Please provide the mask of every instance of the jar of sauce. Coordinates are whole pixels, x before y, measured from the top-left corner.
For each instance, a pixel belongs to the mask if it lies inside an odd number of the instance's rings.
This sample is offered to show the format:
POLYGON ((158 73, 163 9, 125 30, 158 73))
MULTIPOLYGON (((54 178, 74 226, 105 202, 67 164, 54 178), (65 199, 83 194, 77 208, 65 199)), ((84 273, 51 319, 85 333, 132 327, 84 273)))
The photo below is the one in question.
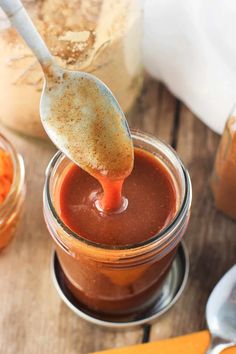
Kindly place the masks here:
POLYGON ((64 274, 66 285, 77 300, 87 308, 96 312, 116 316, 136 313, 152 305, 158 296, 158 291, 162 285, 168 273, 180 242, 185 232, 189 220, 191 199, 191 185, 188 173, 172 148, 154 137, 138 132, 133 132, 132 136, 135 148, 134 170, 124 183, 123 192, 128 201, 127 209, 119 214, 106 215, 104 220, 97 214, 94 208, 85 202, 87 194, 93 199, 94 191, 97 187, 97 181, 74 165, 60 151, 56 154, 48 166, 44 191, 44 215, 50 233, 55 243, 57 255, 64 274))
POLYGON ((213 173, 211 179, 211 186, 215 202, 215 206, 221 211, 230 217, 236 220, 236 109, 235 106, 233 110, 230 115, 230 116, 226 122, 224 131, 219 144, 216 155, 213 173))
MULTIPOLYGON (((101 79, 110 88, 122 107, 123 111, 128 112, 133 105, 140 91, 142 83, 141 36, 142 23, 141 0, 121 0, 117 1, 109 0, 55 0, 35 1, 23 0, 23 3, 59 65, 70 70, 80 70, 91 73, 101 79)), ((37 137, 45 136, 39 117, 39 102, 43 84, 43 74, 39 64, 30 50, 9 23, 0 8, 0 93, 0 122, 20 132, 37 137)))
MULTIPOLYGON (((16 152, 14 148, 11 144, 5 137, 0 134, 0 151, 5 155, 9 162, 7 168, 11 168, 12 170, 11 184, 7 193, 1 200, 0 205, 0 250, 4 248, 9 244, 13 237, 15 233, 16 229, 22 210, 23 203, 25 195, 25 174, 24 163, 22 157, 16 152)), ((0 184, 4 173, 3 168, 5 167, 0 163, 0 184)), ((1 154, 0 159, 1 161, 1 154)))

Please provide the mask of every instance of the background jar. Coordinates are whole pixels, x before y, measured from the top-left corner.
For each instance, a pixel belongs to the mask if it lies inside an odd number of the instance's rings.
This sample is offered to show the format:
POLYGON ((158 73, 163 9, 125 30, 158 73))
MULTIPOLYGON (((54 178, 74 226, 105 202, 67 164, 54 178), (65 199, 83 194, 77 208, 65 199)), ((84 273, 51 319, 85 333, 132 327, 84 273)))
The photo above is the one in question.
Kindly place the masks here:
MULTIPOLYGON (((141 0, 77 0, 66 1, 62 0, 53 0, 37 1, 23 0, 24 5, 32 17, 34 22, 59 64, 64 67, 71 70, 82 70, 94 74, 108 85, 113 92, 125 112, 130 110, 140 91, 142 80, 141 49, 141 37, 142 23, 141 0)), ((29 135, 41 137, 45 135, 39 117, 39 103, 43 80, 42 70, 30 50, 12 27, 0 9, 0 93, 0 121, 12 128, 29 135)))
POLYGON ((0 133, 0 149, 2 149, 8 153, 12 161, 13 165, 13 179, 12 183, 11 188, 6 198, 0 206, 0 250, 6 247, 12 239, 14 235, 22 210, 23 203, 25 195, 25 172, 23 159, 15 150, 9 141, 4 137, 0 133))
POLYGON ((65 276, 64 280, 72 293, 81 303, 91 310, 112 315, 122 315, 140 311, 152 304, 158 296, 158 291, 166 277, 176 253, 177 249, 186 229, 189 219, 191 199, 191 185, 188 173, 172 148, 155 138, 139 132, 132 132, 134 145, 150 152, 161 160, 172 177, 176 192, 177 202, 177 211, 175 217, 171 223, 157 235, 142 243, 119 247, 101 245, 87 240, 71 231, 59 217, 59 195, 58 191, 63 178, 72 163, 60 152, 55 155, 48 167, 44 191, 44 215, 50 233, 55 242, 58 257, 65 276))

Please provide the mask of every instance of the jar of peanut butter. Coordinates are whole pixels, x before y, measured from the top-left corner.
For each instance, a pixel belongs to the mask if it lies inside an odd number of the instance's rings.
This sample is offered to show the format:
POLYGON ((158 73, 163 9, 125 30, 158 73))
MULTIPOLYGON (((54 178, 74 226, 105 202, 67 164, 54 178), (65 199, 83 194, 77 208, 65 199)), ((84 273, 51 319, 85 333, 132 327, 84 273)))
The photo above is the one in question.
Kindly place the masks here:
MULTIPOLYGON (((115 2, 111 0, 73 0, 69 1, 57 0, 22 0, 25 6, 59 65, 71 70, 82 70, 93 74, 105 82, 115 95, 124 111, 128 112, 131 108, 140 91, 142 80, 141 47, 141 0, 119 0, 115 2)), ((0 11, 0 93, 0 122, 20 132, 37 137, 43 137, 45 133, 42 127, 39 116, 39 103, 43 82, 43 74, 39 64, 33 54, 7 20, 4 14, 0 11)))

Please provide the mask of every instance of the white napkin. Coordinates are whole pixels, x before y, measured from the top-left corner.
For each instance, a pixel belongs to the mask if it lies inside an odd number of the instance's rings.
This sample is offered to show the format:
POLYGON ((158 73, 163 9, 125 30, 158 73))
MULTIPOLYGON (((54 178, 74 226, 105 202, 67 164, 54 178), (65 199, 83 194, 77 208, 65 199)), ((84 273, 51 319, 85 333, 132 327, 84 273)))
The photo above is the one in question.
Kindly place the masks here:
POLYGON ((146 69, 150 74, 164 82, 175 95, 185 102, 188 107, 203 121, 216 132, 221 133, 228 115, 236 101, 236 0, 146 0, 144 7, 144 61, 146 69))

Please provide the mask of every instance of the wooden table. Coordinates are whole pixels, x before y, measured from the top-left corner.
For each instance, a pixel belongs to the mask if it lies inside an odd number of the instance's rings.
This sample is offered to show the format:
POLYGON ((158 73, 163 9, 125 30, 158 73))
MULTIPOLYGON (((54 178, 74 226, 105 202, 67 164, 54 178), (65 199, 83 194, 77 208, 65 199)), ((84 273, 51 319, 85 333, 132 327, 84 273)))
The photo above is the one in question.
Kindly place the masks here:
POLYGON ((209 186, 215 152, 220 138, 211 131, 182 104, 177 100, 157 81, 147 79, 134 116, 130 121, 131 126, 156 135, 175 147, 190 172, 193 186, 193 199, 191 221, 185 238, 190 254, 191 264, 189 282, 181 298, 173 308, 153 325, 122 331, 104 329, 88 323, 77 317, 59 298, 52 284, 50 273, 50 265, 52 244, 44 223, 42 212, 42 191, 44 180, 44 171, 55 150, 49 143, 23 137, 1 128, 4 133, 14 144, 24 157, 26 165, 27 187, 26 209, 16 237, 10 246, 0 254, 0 354, 81 354, 109 348, 128 345, 183 334, 202 329, 206 327, 204 314, 206 301, 213 287, 218 280, 236 261, 236 223, 215 210, 209 186))

